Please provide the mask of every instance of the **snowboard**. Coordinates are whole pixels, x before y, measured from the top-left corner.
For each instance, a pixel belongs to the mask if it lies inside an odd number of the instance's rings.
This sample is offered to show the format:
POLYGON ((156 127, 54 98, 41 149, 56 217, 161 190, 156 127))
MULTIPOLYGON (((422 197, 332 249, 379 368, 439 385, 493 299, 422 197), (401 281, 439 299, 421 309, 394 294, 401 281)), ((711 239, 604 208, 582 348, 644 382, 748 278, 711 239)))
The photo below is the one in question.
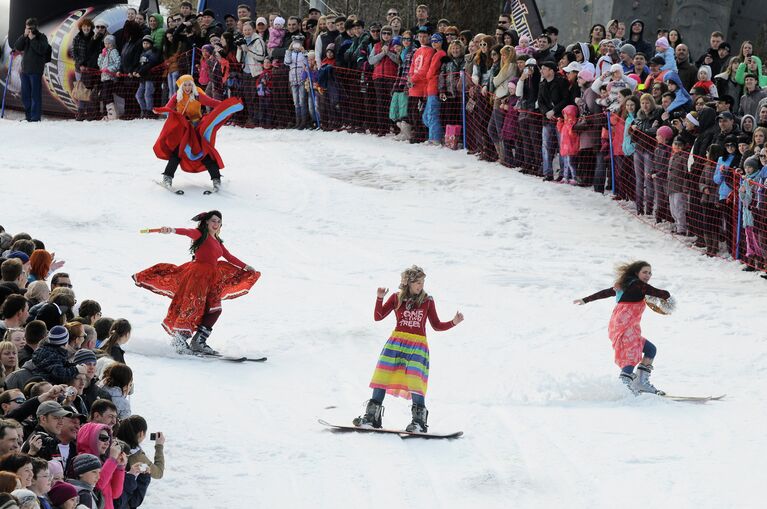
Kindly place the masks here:
POLYGON ((361 427, 332 424, 318 418, 318 422, 336 432, 351 432, 374 433, 395 434, 404 439, 412 438, 435 439, 452 439, 457 438, 463 435, 463 431, 459 431, 445 434, 429 433, 410 432, 403 430, 399 430, 380 428, 365 428, 361 427))
POLYGON ((717 396, 679 396, 667 394, 658 395, 663 398, 669 399, 673 401, 686 402, 691 402, 704 403, 710 401, 718 401, 723 399, 727 395, 725 394, 717 396))

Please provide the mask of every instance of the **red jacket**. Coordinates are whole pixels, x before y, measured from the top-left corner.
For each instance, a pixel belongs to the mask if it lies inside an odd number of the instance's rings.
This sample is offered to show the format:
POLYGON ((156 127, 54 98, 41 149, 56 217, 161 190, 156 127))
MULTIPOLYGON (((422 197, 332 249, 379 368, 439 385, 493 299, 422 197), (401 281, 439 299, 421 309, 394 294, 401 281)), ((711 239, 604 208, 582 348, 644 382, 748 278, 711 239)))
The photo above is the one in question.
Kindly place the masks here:
POLYGON ((409 97, 427 97, 428 73, 432 57, 436 51, 429 46, 421 46, 414 54, 411 63, 408 76, 412 86, 409 90, 409 97))
POLYGON ((579 134, 573 128, 577 119, 577 107, 573 105, 568 105, 563 109, 564 119, 559 119, 557 123, 557 128, 560 133, 559 151, 561 156, 573 156, 578 155, 580 147, 579 144, 579 134))
MULTIPOLYGON (((398 70, 399 66, 392 61, 387 55, 377 64, 375 65, 372 76, 374 80, 384 78, 396 78, 398 75, 398 70)), ((374 47, 374 55, 380 54, 382 43, 378 42, 374 47)))
POLYGON ((432 55, 427 75, 428 82, 427 83, 427 96, 437 96, 439 92, 439 80, 441 69, 442 61, 446 54, 442 49, 432 55))

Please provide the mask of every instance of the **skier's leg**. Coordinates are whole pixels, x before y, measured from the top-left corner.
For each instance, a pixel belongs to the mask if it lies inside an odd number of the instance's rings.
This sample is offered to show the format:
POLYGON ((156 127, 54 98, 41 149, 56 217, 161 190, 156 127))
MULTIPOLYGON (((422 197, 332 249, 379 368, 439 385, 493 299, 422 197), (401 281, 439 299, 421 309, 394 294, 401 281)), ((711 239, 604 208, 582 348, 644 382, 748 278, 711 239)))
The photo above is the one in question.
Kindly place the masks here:
POLYGON ((650 342, 646 340, 643 350, 644 355, 642 361, 637 367, 637 374, 632 387, 638 392, 646 392, 658 394, 664 394, 663 391, 659 391, 649 380, 653 367, 652 363, 657 351, 656 347, 650 342))
POLYGON ((636 377, 634 370, 635 365, 628 365, 623 367, 619 376, 619 380, 629 388, 632 392, 636 393, 634 390, 632 385, 636 377))
POLYGON ((413 403, 411 408, 412 420, 410 424, 406 427, 406 431, 411 432, 416 432, 425 433, 428 429, 427 421, 428 417, 428 411, 425 406, 425 399, 423 395, 411 393, 413 403))
POLYGON ((215 160, 211 156, 207 156, 203 159, 203 163, 208 171, 212 180, 220 180, 221 176, 220 174, 220 170, 215 160))
POLYGON ((382 420, 384 409, 382 402, 385 395, 385 389, 374 389, 372 398, 366 403, 365 413, 361 416, 354 418, 352 422, 354 426, 378 428, 382 428, 382 420))
POLYGON ((201 325, 206 327, 211 330, 215 324, 222 313, 222 309, 218 309, 214 311, 207 310, 203 317, 201 323, 201 325))
POLYGON ((646 340, 643 350, 643 358, 641 363, 647 365, 652 365, 653 360, 657 353, 657 349, 655 345, 648 340, 646 340))
POLYGON ((180 159, 177 154, 175 149, 172 154, 168 160, 165 171, 164 171, 163 175, 168 177, 173 178, 178 167, 180 163, 180 159))
POLYGON ((377 388, 373 390, 373 394, 372 395, 371 400, 374 401, 380 405, 383 401, 386 393, 384 389, 378 388, 377 388))

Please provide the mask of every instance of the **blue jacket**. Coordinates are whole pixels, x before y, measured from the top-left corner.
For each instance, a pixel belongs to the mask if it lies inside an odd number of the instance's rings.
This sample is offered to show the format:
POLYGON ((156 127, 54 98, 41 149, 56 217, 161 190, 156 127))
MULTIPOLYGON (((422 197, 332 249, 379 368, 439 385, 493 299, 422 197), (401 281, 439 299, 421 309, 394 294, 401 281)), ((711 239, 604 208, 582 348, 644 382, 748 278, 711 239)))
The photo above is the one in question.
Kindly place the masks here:
POLYGON ((67 384, 78 375, 79 371, 75 365, 68 361, 68 351, 63 347, 53 345, 45 343, 33 354, 32 361, 35 365, 34 374, 42 377, 53 384, 67 384))
POLYGON ((665 74, 663 78, 665 82, 673 81, 677 86, 677 90, 675 93, 675 98, 669 106, 667 110, 670 113, 678 109, 682 109, 689 112, 693 106, 693 102, 691 97, 685 88, 678 74, 674 71, 670 71, 665 74))
POLYGON ((728 198, 733 189, 728 185, 727 181, 731 176, 731 171, 729 168, 735 158, 734 154, 725 157, 720 157, 717 162, 713 177, 714 182, 719 185, 718 192, 719 200, 722 201, 728 198))

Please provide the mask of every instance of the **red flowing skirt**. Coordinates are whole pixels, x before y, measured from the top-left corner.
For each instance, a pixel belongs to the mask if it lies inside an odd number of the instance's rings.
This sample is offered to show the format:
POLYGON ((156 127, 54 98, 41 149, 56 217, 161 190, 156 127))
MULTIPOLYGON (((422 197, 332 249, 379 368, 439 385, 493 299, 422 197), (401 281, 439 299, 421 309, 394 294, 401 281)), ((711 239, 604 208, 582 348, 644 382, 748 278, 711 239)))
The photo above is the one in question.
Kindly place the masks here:
POLYGON ((618 303, 614 309, 609 323, 608 332, 615 354, 615 363, 621 368, 631 365, 633 366, 639 363, 643 356, 642 352, 646 339, 642 337, 640 323, 642 315, 646 307, 645 300, 638 302, 618 303))
POLYGON ((190 335, 197 329, 205 312, 220 310, 222 300, 237 298, 248 293, 250 289, 257 281, 261 275, 259 271, 248 272, 238 268, 226 261, 219 261, 215 264, 203 263, 192 261, 178 266, 166 263, 157 264, 132 276, 136 285, 158 294, 173 298, 162 325, 169 334, 181 333, 190 335))

